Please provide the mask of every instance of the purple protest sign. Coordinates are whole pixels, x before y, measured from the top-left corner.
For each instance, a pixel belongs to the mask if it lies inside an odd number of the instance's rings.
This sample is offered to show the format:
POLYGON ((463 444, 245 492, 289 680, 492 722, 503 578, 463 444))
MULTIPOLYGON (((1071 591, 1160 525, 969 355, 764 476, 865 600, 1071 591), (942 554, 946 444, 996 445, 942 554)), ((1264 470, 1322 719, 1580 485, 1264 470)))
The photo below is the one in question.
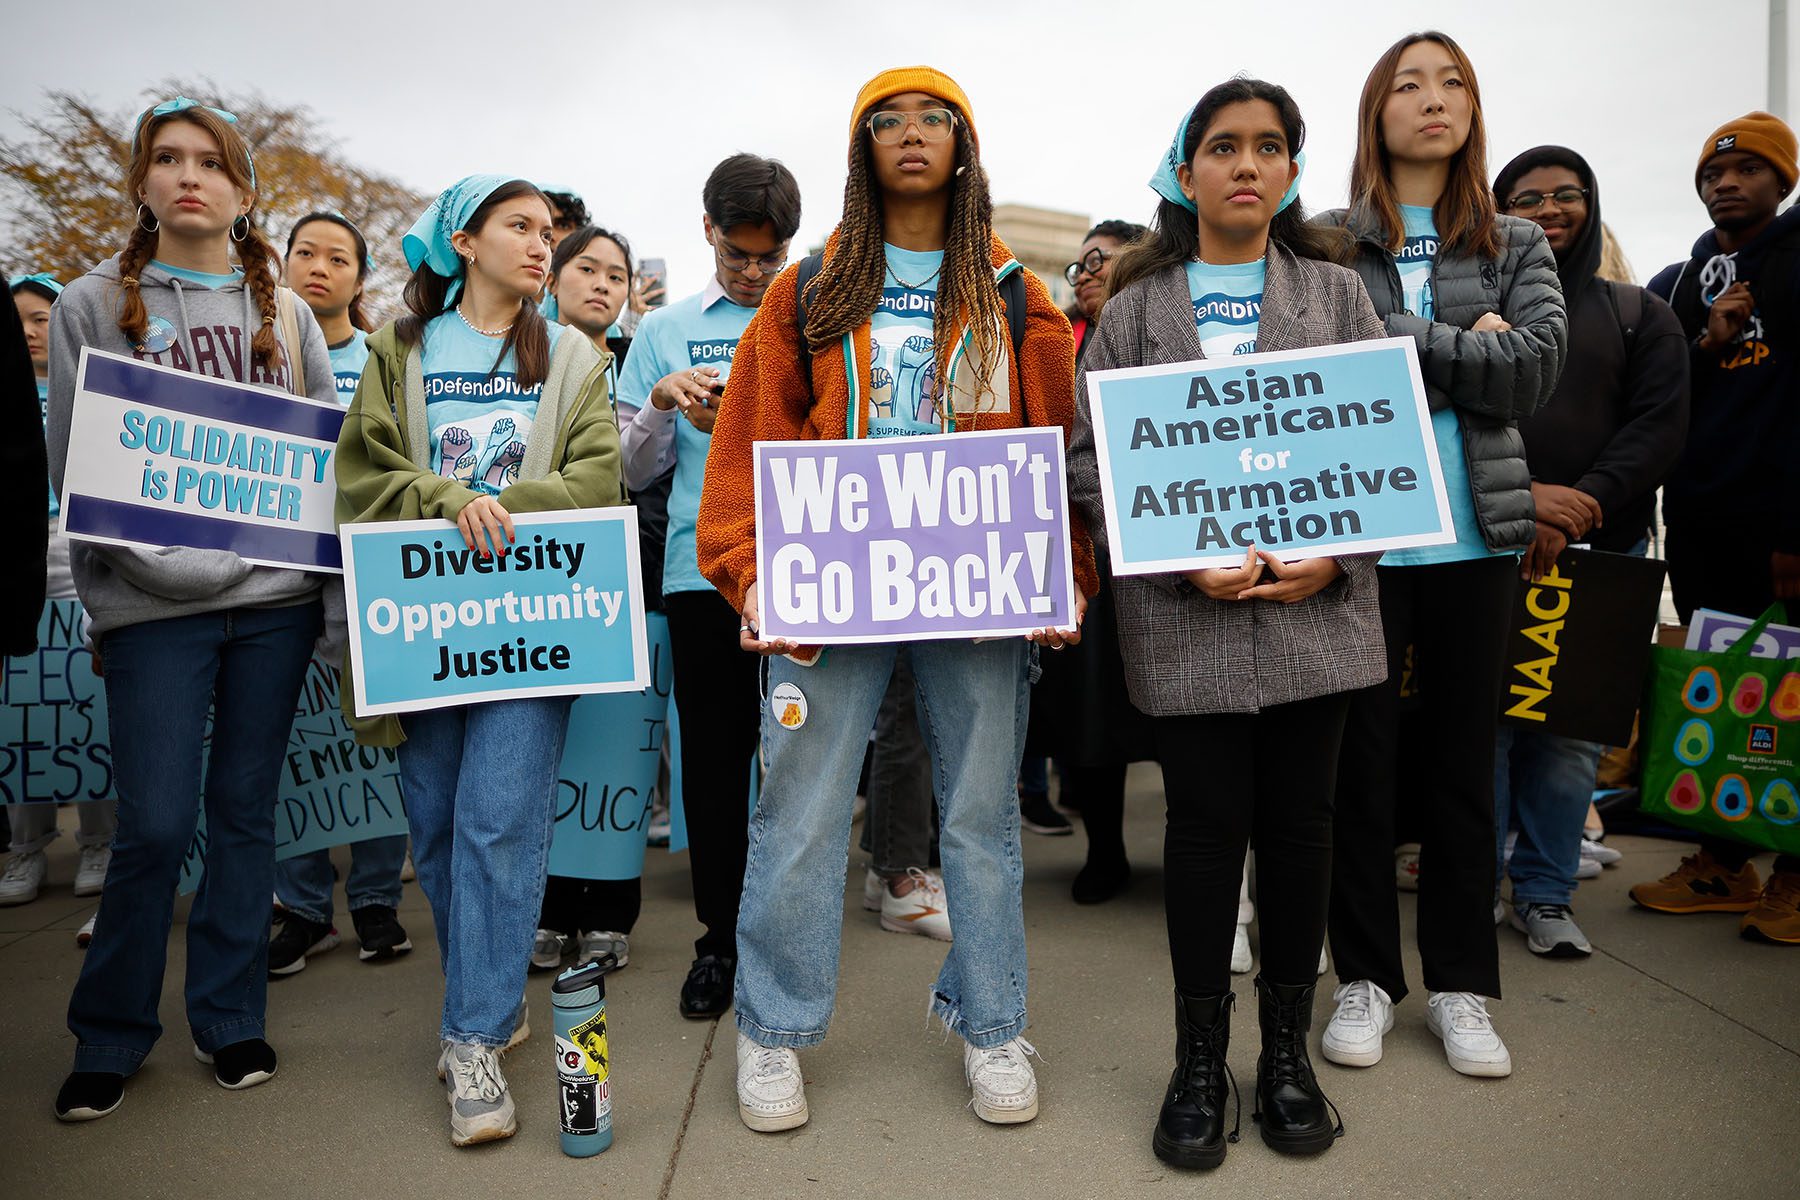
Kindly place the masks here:
POLYGON ((757 579, 762 635, 823 644, 1003 636, 1074 624, 1075 605, 1061 429, 1028 428, 865 440, 761 442, 755 444, 757 579))

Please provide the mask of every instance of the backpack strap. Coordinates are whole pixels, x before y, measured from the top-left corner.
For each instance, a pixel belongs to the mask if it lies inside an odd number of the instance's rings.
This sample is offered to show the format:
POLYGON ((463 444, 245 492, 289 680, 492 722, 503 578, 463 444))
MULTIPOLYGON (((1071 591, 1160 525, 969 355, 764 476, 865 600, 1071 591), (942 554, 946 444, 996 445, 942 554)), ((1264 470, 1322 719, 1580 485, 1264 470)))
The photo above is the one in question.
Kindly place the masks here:
POLYGON ((806 256, 799 262, 796 278, 797 329, 800 335, 802 369, 810 385, 811 373, 811 352, 805 333, 809 315, 808 287, 822 270, 824 257, 822 252, 806 256))
POLYGON ((1619 328, 1627 361, 1635 356, 1639 331, 1643 323, 1645 307, 1642 288, 1632 285, 1623 285, 1614 281, 1603 281, 1619 328))

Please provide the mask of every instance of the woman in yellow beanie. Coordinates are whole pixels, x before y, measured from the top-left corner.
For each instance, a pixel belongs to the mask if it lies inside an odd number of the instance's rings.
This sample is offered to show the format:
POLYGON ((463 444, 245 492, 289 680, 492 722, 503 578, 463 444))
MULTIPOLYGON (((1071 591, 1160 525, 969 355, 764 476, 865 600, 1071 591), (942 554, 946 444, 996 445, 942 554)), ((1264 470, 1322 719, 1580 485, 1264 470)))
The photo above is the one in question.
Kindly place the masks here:
MULTIPOLYGON (((765 780, 753 822, 739 923, 736 989, 739 1112, 751 1130, 796 1128, 809 1118, 796 1051, 823 1039, 835 998, 849 827, 863 747, 894 666, 894 643, 808 648, 758 636, 752 450, 754 441, 885 436, 945 436, 968 430, 1072 425, 1073 345, 1069 324, 1036 277, 1002 284, 1019 266, 992 231, 990 201, 968 98, 952 79, 928 67, 886 71, 865 85, 853 106, 844 215, 822 255, 778 276, 739 346, 711 445, 696 534, 700 569, 743 614, 743 647, 768 656, 765 695, 796 688, 809 702, 798 727, 764 715, 765 780), (1011 342, 1002 285, 1026 307, 1023 336, 1011 342), (812 274, 801 305, 801 273, 812 274)), ((1030 647, 1023 638, 910 642, 921 716, 939 782, 945 900, 956 936, 929 996, 930 1009, 961 1039, 977 1116, 996 1124, 1029 1121, 1037 1113, 1037 1083, 1028 1057, 1018 809, 1013 788, 1025 730, 1030 647)), ((1093 591, 1092 547, 1078 526, 1071 534, 1078 582, 1093 591)), ((1044 629, 1030 639, 1054 649, 1077 639, 1076 630, 1044 629)))

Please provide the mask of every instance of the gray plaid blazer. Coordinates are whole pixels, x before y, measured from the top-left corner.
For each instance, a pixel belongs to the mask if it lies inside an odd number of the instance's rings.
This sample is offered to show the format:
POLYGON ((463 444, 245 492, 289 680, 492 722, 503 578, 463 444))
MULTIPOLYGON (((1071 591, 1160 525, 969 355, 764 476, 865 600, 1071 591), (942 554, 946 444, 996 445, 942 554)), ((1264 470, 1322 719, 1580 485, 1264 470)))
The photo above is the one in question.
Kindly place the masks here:
MULTIPOLYGON (((1340 557, 1343 576, 1300 603, 1212 601, 1177 574, 1113 578, 1118 631, 1130 699, 1151 716, 1245 712, 1376 684, 1387 675, 1373 554, 1340 557)), ((1092 371, 1203 359, 1184 269, 1172 267, 1133 283, 1109 301, 1077 372, 1077 415, 1068 464, 1071 503, 1085 516, 1099 559, 1106 556, 1104 513, 1085 375, 1092 371)), ((1299 257, 1273 246, 1269 250, 1257 342, 1259 351, 1289 350, 1386 336, 1358 275, 1349 269, 1299 257)))

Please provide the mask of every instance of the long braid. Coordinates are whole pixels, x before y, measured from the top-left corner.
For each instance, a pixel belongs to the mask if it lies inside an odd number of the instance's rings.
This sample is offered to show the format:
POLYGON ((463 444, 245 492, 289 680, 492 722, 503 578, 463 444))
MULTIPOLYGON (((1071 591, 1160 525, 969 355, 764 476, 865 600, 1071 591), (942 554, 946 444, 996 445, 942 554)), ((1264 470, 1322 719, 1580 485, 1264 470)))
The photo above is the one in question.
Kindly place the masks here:
MULTIPOLYGON (((973 137, 958 137, 956 160, 960 175, 953 177, 950 218, 938 299, 934 319, 934 337, 938 376, 947 388, 950 359, 963 327, 969 327, 974 344, 971 367, 977 367, 974 412, 979 413, 982 400, 994 392, 988 373, 999 360, 1005 312, 994 278, 993 255, 992 208, 986 173, 976 157, 973 137)), ((947 393, 943 403, 952 403, 947 393)))
POLYGON ((886 270, 883 227, 879 191, 873 184, 871 162, 866 142, 851 159, 845 190, 843 217, 837 230, 838 244, 809 289, 807 326, 802 332, 810 349, 817 353, 865 323, 879 306, 886 270))
MULTIPOLYGON (((255 300, 262 320, 252 339, 253 356, 272 376, 276 373, 282 362, 282 352, 277 331, 278 314, 277 307, 278 266, 279 260, 273 248, 252 218, 245 216, 248 234, 237 246, 237 253, 245 275, 245 282, 255 300)), ((300 347, 291 347, 291 352, 300 353, 300 347)))
POLYGON ((156 233, 144 229, 141 224, 134 224, 120 257, 119 268, 121 279, 121 304, 118 322, 119 329, 133 345, 141 345, 148 333, 148 313, 141 294, 139 277, 154 255, 158 237, 156 233))

